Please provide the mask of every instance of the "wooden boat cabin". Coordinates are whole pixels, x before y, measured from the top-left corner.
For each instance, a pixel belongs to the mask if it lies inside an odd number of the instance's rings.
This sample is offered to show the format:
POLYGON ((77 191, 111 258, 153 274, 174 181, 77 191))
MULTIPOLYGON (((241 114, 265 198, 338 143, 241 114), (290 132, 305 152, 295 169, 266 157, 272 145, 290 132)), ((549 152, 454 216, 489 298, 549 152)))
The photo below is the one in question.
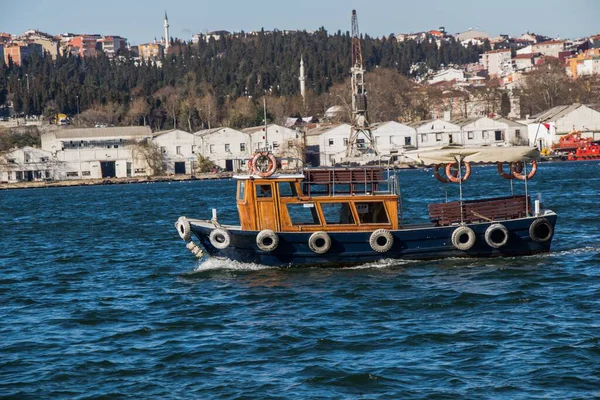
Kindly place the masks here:
POLYGON ((255 176, 237 176, 237 206, 242 230, 260 231, 268 228, 276 232, 349 231, 373 231, 377 229, 397 230, 399 226, 398 219, 399 196, 398 185, 395 175, 380 167, 361 167, 359 168, 326 168, 305 169, 304 174, 276 175, 266 178, 255 176))

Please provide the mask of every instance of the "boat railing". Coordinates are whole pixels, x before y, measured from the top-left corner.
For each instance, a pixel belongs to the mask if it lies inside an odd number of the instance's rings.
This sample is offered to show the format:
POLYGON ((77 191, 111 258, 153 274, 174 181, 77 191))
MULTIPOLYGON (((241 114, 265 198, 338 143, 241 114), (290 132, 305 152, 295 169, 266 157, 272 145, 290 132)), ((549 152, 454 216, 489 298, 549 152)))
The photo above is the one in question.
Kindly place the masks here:
POLYGON ((387 169, 379 167, 349 167, 335 168, 322 168, 306 169, 304 172, 305 178, 302 182, 303 193, 309 196, 376 195, 381 195, 385 194, 394 195, 398 195, 398 181, 395 173, 387 169))

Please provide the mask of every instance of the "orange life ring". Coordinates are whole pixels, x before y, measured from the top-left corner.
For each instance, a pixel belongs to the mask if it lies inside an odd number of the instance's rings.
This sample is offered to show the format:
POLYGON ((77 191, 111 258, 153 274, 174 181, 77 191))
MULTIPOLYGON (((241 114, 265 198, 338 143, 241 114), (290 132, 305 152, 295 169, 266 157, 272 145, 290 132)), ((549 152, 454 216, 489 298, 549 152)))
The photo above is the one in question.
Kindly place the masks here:
POLYGON ((465 167, 465 174, 459 178, 458 175, 458 171, 460 167, 458 163, 448 163, 445 170, 446 172, 447 178, 450 182, 457 183, 461 183, 465 181, 470 177, 471 173, 471 168, 469 162, 463 161, 462 163, 465 167), (456 172, 452 172, 452 168, 455 168, 456 172))
POLYGON ((255 154, 252 160, 252 166, 253 166, 252 170, 253 174, 257 175, 264 178, 269 177, 274 174, 277 167, 277 163, 276 159, 274 155, 267 152, 262 152, 264 153, 259 153, 255 154), (265 171, 258 165, 258 160, 262 158, 267 158, 267 167, 265 171))
POLYGON ((512 174, 513 168, 519 173, 522 172, 523 168, 523 163, 520 161, 515 163, 510 161, 509 166, 509 172, 511 173, 505 173, 503 169, 503 162, 498 162, 497 164, 497 168, 499 173, 503 178, 508 179, 510 180, 515 178, 516 177, 512 174))
POLYGON ((253 171, 253 157, 252 157, 248 159, 247 165, 249 173, 252 173, 253 171))
MULTIPOLYGON (((434 172, 434 177, 439 181, 443 183, 450 183, 449 179, 442 175, 438 169, 443 168, 443 164, 437 164, 433 166, 434 172)), ((456 177, 458 176, 458 171, 456 170, 457 171, 453 171, 453 176, 456 177)))
POLYGON ((521 174, 521 171, 520 171, 512 165, 511 166, 511 170, 514 177, 521 180, 526 180, 530 179, 534 177, 537 171, 537 161, 533 160, 531 162, 531 170, 527 175, 521 174))

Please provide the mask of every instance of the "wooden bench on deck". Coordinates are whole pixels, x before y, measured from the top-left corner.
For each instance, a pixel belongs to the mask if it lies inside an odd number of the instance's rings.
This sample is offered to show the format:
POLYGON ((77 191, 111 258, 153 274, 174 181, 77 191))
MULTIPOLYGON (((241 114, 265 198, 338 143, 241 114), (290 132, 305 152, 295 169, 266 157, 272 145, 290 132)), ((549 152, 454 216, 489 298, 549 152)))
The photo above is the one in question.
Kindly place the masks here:
MULTIPOLYGON (((487 222, 526 217, 528 213, 532 212, 530 198, 523 195, 487 199, 463 201, 463 212, 462 221, 466 223, 483 222, 487 222)), ((428 204, 430 220, 440 226, 446 226, 461 222, 461 209, 460 202, 450 202, 446 203, 428 204)))

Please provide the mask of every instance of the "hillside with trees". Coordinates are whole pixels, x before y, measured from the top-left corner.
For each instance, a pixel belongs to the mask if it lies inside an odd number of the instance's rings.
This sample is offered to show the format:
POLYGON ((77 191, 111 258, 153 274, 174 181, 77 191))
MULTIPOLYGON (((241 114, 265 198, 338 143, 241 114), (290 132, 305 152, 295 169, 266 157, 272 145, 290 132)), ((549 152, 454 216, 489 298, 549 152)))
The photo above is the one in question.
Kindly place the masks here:
MULTIPOLYGON (((32 56, 20 66, 10 64, 0 67, 0 106, 11 101, 17 114, 52 116, 60 112, 76 117, 79 126, 108 125, 149 125, 155 130, 178 128, 190 131, 222 125, 240 128, 260 124, 262 120, 262 97, 267 97, 269 119, 281 123, 286 116, 322 115, 329 106, 349 104, 350 34, 339 31, 332 35, 322 29, 316 32, 260 32, 255 35, 237 34, 202 40, 196 44, 176 42, 160 65, 138 61, 126 53, 114 61, 103 55, 87 58, 68 55, 56 58, 32 56), (305 103, 299 95, 298 75, 300 55, 304 58, 308 93, 305 103)), ((436 91, 418 87, 409 77, 450 64, 460 65, 478 61, 480 53, 489 49, 489 44, 463 46, 452 38, 438 46, 434 40, 419 42, 410 40, 399 43, 391 36, 382 38, 362 37, 362 47, 367 79, 372 121, 395 120, 407 121, 429 117, 429 104, 436 99, 436 91)), ((548 104, 577 100, 579 89, 565 94, 565 79, 564 68, 557 67, 551 78, 546 73, 530 81, 537 88, 549 79, 563 82, 549 94, 552 99, 541 105, 535 93, 524 91, 522 104, 533 112, 548 104)), ((595 89, 589 87, 587 98, 594 98, 595 89)))

